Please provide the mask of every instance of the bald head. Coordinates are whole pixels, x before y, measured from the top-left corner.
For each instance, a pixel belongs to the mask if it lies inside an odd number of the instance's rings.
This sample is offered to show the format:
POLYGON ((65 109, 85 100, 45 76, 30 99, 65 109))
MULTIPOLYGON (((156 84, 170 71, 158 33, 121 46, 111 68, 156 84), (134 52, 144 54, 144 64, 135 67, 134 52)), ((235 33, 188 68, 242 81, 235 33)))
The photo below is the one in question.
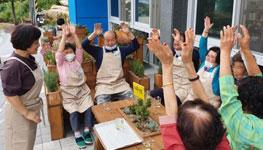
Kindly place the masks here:
POLYGON ((114 31, 108 31, 104 33, 105 45, 106 46, 112 47, 116 45, 116 35, 114 31))

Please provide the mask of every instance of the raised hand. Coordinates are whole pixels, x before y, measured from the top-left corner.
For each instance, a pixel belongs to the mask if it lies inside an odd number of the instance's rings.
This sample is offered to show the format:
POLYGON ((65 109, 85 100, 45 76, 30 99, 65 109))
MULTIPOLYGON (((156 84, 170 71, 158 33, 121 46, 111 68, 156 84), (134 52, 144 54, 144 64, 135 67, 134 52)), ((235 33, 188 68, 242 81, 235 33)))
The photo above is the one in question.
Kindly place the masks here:
POLYGON ((195 37, 194 32, 190 27, 189 29, 185 31, 185 42, 182 42, 180 43, 182 48, 182 60, 184 64, 192 63, 192 57, 193 49, 194 41, 195 37))
POLYGON ((150 34, 150 35, 153 40, 159 40, 160 37, 159 32, 155 27, 150 34))
POLYGON ((204 27, 204 32, 209 32, 209 30, 213 27, 214 23, 211 23, 211 21, 210 17, 206 16, 206 18, 204 20, 204 25, 205 29, 204 27))
POLYGON ((223 51, 228 53, 230 55, 231 50, 233 47, 235 43, 235 37, 234 28, 229 26, 228 24, 227 28, 225 25, 223 28, 223 32, 221 29, 220 34, 220 46, 222 53, 223 51))
POLYGON ((243 25, 240 25, 240 26, 243 36, 240 34, 238 36, 238 41, 240 45, 241 49, 242 53, 243 52, 250 50, 250 37, 248 29, 243 25))
POLYGON ((121 29, 120 27, 120 31, 122 31, 126 33, 129 33, 130 32, 128 24, 127 24, 123 22, 120 24, 121 29))
POLYGON ((75 26, 71 25, 69 25, 69 30, 71 34, 75 34, 76 30, 75 26))
POLYGON ((180 41, 180 31, 178 29, 174 28, 173 31, 172 36, 175 41, 180 41))

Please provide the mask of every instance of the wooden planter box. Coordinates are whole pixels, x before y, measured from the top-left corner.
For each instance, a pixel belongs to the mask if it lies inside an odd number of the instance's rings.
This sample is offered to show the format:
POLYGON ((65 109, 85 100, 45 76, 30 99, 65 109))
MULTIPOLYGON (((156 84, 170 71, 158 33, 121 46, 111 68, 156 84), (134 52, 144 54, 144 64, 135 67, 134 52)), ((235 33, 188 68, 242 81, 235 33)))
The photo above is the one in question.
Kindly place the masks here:
POLYGON ((155 74, 154 75, 154 87, 157 88, 161 88, 163 85, 162 78, 162 74, 157 73, 155 74))
POLYGON ((125 59, 123 66, 123 70, 124 76, 127 82, 128 82, 128 72, 130 71, 130 67, 129 60, 125 59))
POLYGON ((48 91, 45 85, 45 92, 47 103, 48 114, 49 124, 50 122, 51 138, 52 140, 56 140, 64 138, 64 128, 63 117, 62 98, 61 91, 59 90, 55 92, 48 92, 48 91))
POLYGON ((92 73, 93 67, 93 62, 91 61, 87 62, 82 63, 82 66, 84 73, 92 73))
POLYGON ((50 31, 45 31, 43 34, 43 36, 48 37, 50 44, 52 45, 54 40, 53 37, 53 33, 50 31))
POLYGON ((143 77, 139 77, 136 75, 131 71, 129 71, 128 74, 128 81, 132 88, 133 84, 133 82, 135 82, 143 86, 144 86, 145 90, 149 90, 150 88, 150 78, 146 76, 143 77))
MULTIPOLYGON (((132 118, 128 116, 123 112, 123 108, 119 108, 118 110, 123 117, 128 123, 140 136, 144 138, 149 137, 160 134, 160 131, 150 132, 151 133, 147 132, 144 132, 137 128, 135 123, 133 122, 132 118)), ((159 125, 158 121, 160 120, 156 120, 150 115, 149 114, 149 118, 154 121, 159 125)), ((160 129, 160 126, 159 127, 160 129)))
POLYGON ((49 72, 53 72, 57 73, 57 66, 55 65, 49 65, 48 63, 47 68, 49 72))
POLYGON ((139 47, 133 54, 134 58, 135 59, 139 60, 142 64, 143 62, 143 53, 144 39, 142 38, 137 38, 137 40, 140 46, 139 47))

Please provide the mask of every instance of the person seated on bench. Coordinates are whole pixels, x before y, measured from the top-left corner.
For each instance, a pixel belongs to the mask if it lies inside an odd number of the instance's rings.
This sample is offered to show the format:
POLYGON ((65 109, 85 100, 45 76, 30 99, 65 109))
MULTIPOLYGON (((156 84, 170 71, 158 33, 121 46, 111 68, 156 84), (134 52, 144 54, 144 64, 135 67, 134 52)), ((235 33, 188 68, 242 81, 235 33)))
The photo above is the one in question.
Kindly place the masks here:
POLYGON ((62 37, 59 47, 58 51, 56 53, 56 59, 57 67, 60 79, 60 87, 62 92, 63 102, 63 106, 66 111, 70 113, 70 123, 75 135, 75 140, 79 148, 85 148, 87 144, 91 144, 93 143, 91 134, 90 130, 92 129, 93 125, 93 118, 91 108, 93 105, 93 101, 91 96, 90 89, 86 84, 86 80, 81 64, 83 60, 83 50, 76 34, 75 33, 75 27, 66 25, 68 26, 63 26, 62 37), (80 113, 84 115, 84 131, 81 135, 79 124, 79 119, 80 113), (65 43, 67 37, 73 36, 75 40, 76 45, 69 43, 65 43))
POLYGON ((139 48, 139 44, 137 40, 133 34, 129 30, 128 25, 125 24, 121 26, 121 30, 127 33, 131 41, 129 45, 121 47, 117 46, 116 35, 114 31, 108 31, 104 33, 105 42, 103 47, 99 47, 97 46, 91 45, 91 41, 95 39, 96 36, 102 34, 102 29, 100 24, 95 24, 93 33, 85 40, 83 41, 82 46, 84 49, 96 59, 96 65, 98 72, 97 71, 95 94, 96 103, 99 104, 109 102, 115 100, 121 100, 133 98, 133 94, 131 89, 129 85, 125 80, 123 71, 122 66, 127 55, 128 55, 134 52, 139 48))

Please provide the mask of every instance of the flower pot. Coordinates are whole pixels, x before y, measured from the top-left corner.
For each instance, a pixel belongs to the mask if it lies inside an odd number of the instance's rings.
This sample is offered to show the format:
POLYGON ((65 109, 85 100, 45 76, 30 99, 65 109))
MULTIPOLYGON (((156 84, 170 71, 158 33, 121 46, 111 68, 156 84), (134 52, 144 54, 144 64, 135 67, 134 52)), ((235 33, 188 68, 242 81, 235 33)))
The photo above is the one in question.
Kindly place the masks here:
POLYGON ((161 88, 163 84, 162 79, 162 74, 157 73, 155 74, 154 75, 154 87, 157 88, 161 88))
POLYGON ((54 92, 49 92, 46 86, 45 84, 45 91, 48 108, 50 106, 55 106, 62 105, 62 97, 60 89, 54 92))
POLYGON ((128 81, 132 88, 133 84, 133 82, 135 82, 143 86, 144 86, 145 90, 149 90, 150 88, 150 78, 144 75, 144 77, 140 77, 136 75, 131 71, 129 71, 128 74, 128 81))

